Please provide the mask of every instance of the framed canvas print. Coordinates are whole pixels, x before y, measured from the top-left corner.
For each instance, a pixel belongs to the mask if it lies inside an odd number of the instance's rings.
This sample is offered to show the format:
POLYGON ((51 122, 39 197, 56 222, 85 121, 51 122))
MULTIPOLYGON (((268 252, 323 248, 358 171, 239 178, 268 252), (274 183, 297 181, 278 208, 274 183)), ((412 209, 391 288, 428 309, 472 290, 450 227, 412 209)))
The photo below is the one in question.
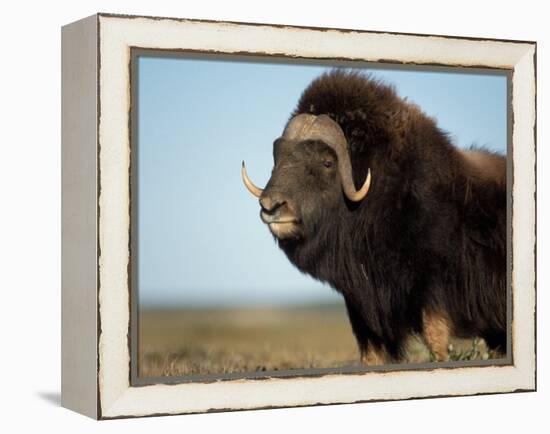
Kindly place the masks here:
POLYGON ((531 42, 98 14, 62 28, 62 405, 96 419, 529 391, 536 389, 535 294, 535 218, 536 44, 531 42))

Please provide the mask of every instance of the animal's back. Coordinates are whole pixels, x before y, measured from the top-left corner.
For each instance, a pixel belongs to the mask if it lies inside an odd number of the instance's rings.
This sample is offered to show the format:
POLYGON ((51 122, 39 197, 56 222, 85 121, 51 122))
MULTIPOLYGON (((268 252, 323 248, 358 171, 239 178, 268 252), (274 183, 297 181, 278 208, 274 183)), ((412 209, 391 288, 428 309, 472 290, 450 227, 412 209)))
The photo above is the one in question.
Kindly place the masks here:
POLYGON ((471 176, 478 179, 483 182, 494 182, 501 188, 505 189, 506 185, 506 157, 499 154, 479 149, 469 149, 467 150, 460 150, 465 166, 471 176))

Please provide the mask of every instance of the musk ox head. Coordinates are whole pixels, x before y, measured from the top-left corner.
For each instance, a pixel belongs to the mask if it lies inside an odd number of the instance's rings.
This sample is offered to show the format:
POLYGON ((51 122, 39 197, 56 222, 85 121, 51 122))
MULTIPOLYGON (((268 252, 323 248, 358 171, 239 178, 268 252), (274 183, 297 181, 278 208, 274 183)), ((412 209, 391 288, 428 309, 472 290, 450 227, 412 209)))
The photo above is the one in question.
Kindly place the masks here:
POLYGON ((248 190, 259 199, 261 209, 260 216, 263 222, 268 225, 271 232, 278 240, 302 240, 311 237, 326 212, 341 205, 345 200, 344 195, 349 201, 358 202, 364 199, 369 189, 371 177, 369 172, 361 188, 356 190, 353 180, 352 167, 346 139, 340 126, 327 115, 298 114, 289 121, 281 137, 274 142, 274 166, 271 177, 263 190, 255 186, 248 177, 244 163, 242 167, 242 175, 244 183, 248 190))

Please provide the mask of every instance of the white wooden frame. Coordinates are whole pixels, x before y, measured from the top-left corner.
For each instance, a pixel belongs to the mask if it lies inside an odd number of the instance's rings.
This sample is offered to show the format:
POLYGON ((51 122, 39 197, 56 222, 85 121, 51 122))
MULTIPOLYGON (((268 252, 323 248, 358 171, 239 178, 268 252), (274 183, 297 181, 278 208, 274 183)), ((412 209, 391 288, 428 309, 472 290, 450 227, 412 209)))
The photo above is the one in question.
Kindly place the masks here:
POLYGON ((224 410, 356 402, 536 390, 535 305, 535 253, 536 231, 535 213, 536 43, 508 41, 250 24, 229 23, 98 14, 64 27, 62 35, 63 73, 63 104, 62 144, 63 148, 62 333, 62 405, 97 419, 158 414, 175 414, 224 410), (130 67, 131 47, 217 53, 243 53, 319 59, 342 59, 413 64, 507 69, 512 71, 513 150, 512 225, 513 363, 501 366, 486 366, 416 370, 378 371, 287 379, 271 378, 260 381, 245 378, 206 383, 196 382, 131 386, 130 379, 129 325, 130 321, 129 261, 130 211, 130 67))

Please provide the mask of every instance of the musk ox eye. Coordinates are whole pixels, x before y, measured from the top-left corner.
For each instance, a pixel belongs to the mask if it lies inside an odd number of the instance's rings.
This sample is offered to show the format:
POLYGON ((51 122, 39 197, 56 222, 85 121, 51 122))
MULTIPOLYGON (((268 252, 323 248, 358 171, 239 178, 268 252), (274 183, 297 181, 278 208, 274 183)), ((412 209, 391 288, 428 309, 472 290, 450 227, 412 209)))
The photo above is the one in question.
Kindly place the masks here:
POLYGON ((324 160, 323 164, 324 166, 324 167, 328 168, 332 168, 333 166, 333 161, 329 160, 324 160))

